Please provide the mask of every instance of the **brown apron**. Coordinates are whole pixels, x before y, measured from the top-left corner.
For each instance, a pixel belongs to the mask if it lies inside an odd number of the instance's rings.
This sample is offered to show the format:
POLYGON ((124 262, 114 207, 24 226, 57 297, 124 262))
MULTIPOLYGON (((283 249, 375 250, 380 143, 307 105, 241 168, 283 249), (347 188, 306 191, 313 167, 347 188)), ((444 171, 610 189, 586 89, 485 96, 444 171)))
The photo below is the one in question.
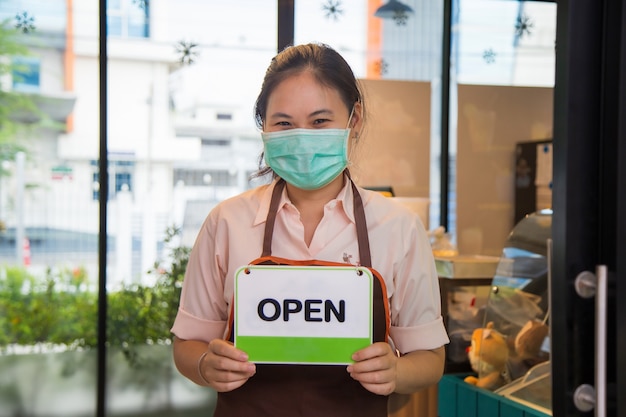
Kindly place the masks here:
MULTIPOLYGON (((350 377, 344 365, 290 365, 256 364, 256 374, 240 387, 230 392, 218 393, 214 417, 247 417, 251 416, 294 417, 351 417, 387 417, 387 397, 371 393, 350 377)), ((385 283, 379 273, 371 268, 371 257, 364 210, 362 200, 354 183, 349 179, 353 188, 354 200, 354 210, 361 266, 368 267, 374 276, 373 319, 373 338, 375 342, 388 340, 389 324, 389 313, 385 283)), ((250 264, 257 265, 316 265, 320 266, 337 265, 346 266, 347 264, 315 260, 303 261, 295 261, 271 256, 271 242, 278 205, 285 183, 281 178, 274 188, 266 224, 262 255, 250 264)), ((231 315, 229 340, 233 340, 233 324, 231 315)))

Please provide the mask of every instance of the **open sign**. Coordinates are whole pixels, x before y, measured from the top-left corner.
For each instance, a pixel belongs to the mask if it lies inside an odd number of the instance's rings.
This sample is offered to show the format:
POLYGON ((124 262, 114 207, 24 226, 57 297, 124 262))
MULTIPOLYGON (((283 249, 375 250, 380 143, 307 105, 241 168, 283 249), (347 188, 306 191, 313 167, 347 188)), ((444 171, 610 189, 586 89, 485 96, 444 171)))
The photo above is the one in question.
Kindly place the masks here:
POLYGON ((372 319, 373 276, 367 268, 348 266, 298 266, 253 265, 240 268, 235 274, 234 341, 236 346, 247 353, 252 362, 262 363, 335 364, 347 364, 352 362, 351 355, 356 351, 372 343, 372 319))

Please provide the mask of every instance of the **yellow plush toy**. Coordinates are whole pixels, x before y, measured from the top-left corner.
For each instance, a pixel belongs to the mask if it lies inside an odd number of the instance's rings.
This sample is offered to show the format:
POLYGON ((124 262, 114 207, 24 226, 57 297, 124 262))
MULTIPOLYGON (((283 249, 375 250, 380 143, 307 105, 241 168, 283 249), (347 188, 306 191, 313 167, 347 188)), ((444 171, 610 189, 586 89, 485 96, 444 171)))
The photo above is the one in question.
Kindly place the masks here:
POLYGON ((468 356, 472 369, 476 372, 478 376, 469 376, 465 378, 465 382, 483 388, 490 390, 495 390, 506 383, 504 376, 507 364, 509 349, 506 341, 502 334, 493 328, 493 322, 489 322, 485 328, 474 329, 471 340, 471 344, 468 348, 468 356))

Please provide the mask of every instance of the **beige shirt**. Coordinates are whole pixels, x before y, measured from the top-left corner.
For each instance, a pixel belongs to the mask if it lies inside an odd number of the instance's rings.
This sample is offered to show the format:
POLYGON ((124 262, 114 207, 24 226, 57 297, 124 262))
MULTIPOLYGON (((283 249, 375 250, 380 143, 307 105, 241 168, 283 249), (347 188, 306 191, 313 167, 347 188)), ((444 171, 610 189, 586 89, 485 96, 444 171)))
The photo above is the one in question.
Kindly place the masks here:
MULTIPOLYGON (((234 285, 234 275, 238 268, 261 256, 265 224, 274 183, 256 188, 220 203, 210 212, 199 232, 190 256, 183 286, 179 310, 171 332, 182 339, 208 341, 226 336, 234 285)), ((390 335, 394 345, 401 353, 438 348, 449 342, 442 320, 438 279, 431 248, 426 232, 418 216, 405 208, 378 193, 358 188, 363 200, 368 229, 373 267, 381 274, 386 284, 391 322, 390 335)), ((285 189, 280 202, 272 242, 272 255, 293 260, 319 260, 357 264, 359 259, 351 186, 347 183, 337 197, 326 204, 323 217, 308 248, 304 241, 304 230, 297 208, 290 202, 285 189)))

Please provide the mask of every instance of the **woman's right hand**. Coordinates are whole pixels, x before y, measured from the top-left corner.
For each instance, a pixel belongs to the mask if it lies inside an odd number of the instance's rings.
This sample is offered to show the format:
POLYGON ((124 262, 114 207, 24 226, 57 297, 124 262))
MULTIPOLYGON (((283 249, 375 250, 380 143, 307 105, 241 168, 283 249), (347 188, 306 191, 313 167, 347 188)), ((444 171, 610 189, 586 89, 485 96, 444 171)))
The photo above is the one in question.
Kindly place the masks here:
POLYGON ((241 350, 236 348, 231 342, 220 339, 213 339, 208 346, 207 353, 203 356, 198 365, 198 369, 203 379, 214 389, 219 392, 226 392, 231 391, 243 385, 256 371, 256 367, 254 363, 248 361, 248 355, 241 350))

